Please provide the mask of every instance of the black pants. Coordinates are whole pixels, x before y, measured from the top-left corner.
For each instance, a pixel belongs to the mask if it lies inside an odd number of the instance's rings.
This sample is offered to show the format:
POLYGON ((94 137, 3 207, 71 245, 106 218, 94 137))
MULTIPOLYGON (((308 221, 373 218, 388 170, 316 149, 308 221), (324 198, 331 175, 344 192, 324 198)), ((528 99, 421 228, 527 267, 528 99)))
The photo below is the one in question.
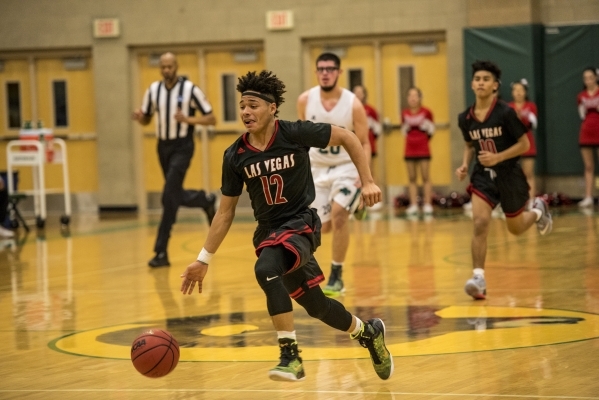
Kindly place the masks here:
POLYGON ((159 140, 157 145, 159 159, 165 180, 162 196, 163 211, 154 248, 155 253, 166 252, 171 230, 174 223, 175 223, 179 206, 207 208, 210 204, 208 199, 204 190, 183 190, 183 182, 194 151, 194 143, 192 137, 170 140, 159 140))

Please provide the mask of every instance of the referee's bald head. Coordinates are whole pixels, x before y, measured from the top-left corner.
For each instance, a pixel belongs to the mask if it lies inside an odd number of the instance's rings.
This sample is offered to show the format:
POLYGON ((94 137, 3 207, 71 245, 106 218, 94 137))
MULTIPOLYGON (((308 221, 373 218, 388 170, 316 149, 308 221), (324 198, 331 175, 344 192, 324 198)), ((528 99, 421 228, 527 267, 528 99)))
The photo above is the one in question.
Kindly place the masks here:
POLYGON ((173 53, 169 52, 161 54, 160 61, 160 67, 161 73, 163 77, 166 81, 174 81, 177 77, 177 73, 178 65, 176 57, 173 53))

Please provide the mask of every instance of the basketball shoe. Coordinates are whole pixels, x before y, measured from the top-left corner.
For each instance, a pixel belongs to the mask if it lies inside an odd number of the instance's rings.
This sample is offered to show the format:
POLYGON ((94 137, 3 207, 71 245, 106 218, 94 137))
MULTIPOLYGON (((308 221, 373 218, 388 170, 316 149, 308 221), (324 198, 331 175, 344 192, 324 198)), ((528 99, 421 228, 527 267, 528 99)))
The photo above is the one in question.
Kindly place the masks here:
POLYGON ((354 212, 354 218, 359 221, 365 219, 367 215, 367 207, 363 205, 362 206, 357 208, 354 212))
POLYGON ((583 200, 578 203, 578 207, 584 208, 588 207, 592 207, 594 205, 594 201, 593 197, 585 197, 583 200))
POLYGON ((299 352, 297 343, 295 340, 287 338, 279 339, 280 353, 280 363, 274 368, 269 371, 269 376, 271 380, 280 381, 303 381, 305 378, 305 373, 303 367, 302 360, 299 356, 299 352))
POLYGON ((414 204, 412 204, 407 208, 405 212, 407 217, 417 216, 419 211, 418 205, 414 204))
POLYGON ((216 202, 217 198, 214 194, 210 193, 206 197, 208 201, 208 205, 204 207, 203 208, 206 214, 209 226, 211 226, 213 220, 216 213, 216 202))
POLYGON ((423 207, 423 213, 426 215, 432 215, 434 211, 433 206, 430 204, 424 204, 423 207))
POLYGON ((322 289, 323 293, 327 296, 333 297, 337 296, 341 294, 345 291, 343 281, 341 278, 342 272, 342 267, 338 265, 331 265, 331 273, 327 285, 322 289))
POLYGON ((533 208, 539 209, 542 213, 540 219, 536 222, 538 231, 541 235, 545 235, 549 234, 552 230, 552 217, 549 212, 549 208, 547 203, 544 199, 540 197, 536 197, 533 204, 533 208))
POLYGON ((7 229, 2 226, 0 226, 0 237, 5 238, 10 238, 14 237, 14 232, 11 230, 7 229))
POLYGON ((358 341, 362 347, 367 348, 369 351, 371 360, 375 371, 380 379, 386 380, 393 374, 394 366, 392 356, 385 344, 385 326, 382 320, 378 318, 376 318, 364 323, 359 333, 355 335, 350 334, 350 338, 358 341))
POLYGON ((486 299, 486 282, 483 276, 479 274, 475 274, 472 278, 467 281, 465 287, 465 292, 476 300, 482 300, 486 299))
POLYGON ((150 261, 149 259, 148 265, 153 268, 165 267, 170 266, 170 263, 166 252, 158 252, 150 261))

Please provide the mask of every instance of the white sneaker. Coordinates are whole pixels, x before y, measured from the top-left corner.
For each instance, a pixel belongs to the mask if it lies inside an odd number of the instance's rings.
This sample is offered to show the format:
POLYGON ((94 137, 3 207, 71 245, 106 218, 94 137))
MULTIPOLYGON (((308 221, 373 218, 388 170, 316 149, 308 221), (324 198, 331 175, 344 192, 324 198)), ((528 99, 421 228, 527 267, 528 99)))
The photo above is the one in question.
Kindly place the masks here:
POLYGON ((463 206, 462 206, 465 211, 471 211, 472 209, 472 202, 470 201, 468 202, 463 204, 463 206))
POLYGON ((419 210, 418 206, 414 204, 412 205, 410 205, 406 210, 406 215, 411 216, 417 215, 419 210))
POLYGON ((548 203, 541 197, 536 197, 534 203, 533 208, 539 209, 542 213, 541 218, 536 222, 538 231, 541 235, 545 235, 549 234, 552 230, 552 217, 549 211, 548 203))
POLYGON ((433 214, 433 206, 430 204, 424 204, 423 208, 423 212, 425 215, 428 214, 433 214))
POLYGON ((486 282, 483 276, 476 274, 470 279, 466 283, 465 288, 465 292, 476 300, 482 300, 486 299, 486 282))
POLYGON ((492 217, 495 218, 504 218, 505 216, 505 215, 501 206, 501 204, 498 204, 492 211, 492 217))
POLYGON ((0 237, 6 238, 10 238, 14 237, 14 232, 5 228, 1 226, 0 227, 0 237))
POLYGON ((578 203, 578 206, 582 208, 591 207, 594 205, 594 201, 593 197, 585 197, 583 200, 578 203))

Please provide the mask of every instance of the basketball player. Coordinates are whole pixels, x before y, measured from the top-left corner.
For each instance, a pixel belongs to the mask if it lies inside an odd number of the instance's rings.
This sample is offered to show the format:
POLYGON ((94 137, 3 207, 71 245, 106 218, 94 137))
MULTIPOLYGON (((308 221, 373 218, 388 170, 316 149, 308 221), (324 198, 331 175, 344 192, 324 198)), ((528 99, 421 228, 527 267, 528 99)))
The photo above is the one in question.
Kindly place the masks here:
POLYGON ((585 198, 577 204, 583 208, 594 206, 594 200, 592 194, 594 171, 594 150, 599 156, 599 83, 596 69, 592 67, 588 67, 583 72, 584 90, 578 94, 577 101, 582 122, 579 135, 579 144, 584 164, 585 190, 585 198))
POLYGON ((226 150, 223 161, 222 199, 203 248, 195 261, 189 265, 182 275, 182 294, 191 294, 196 284, 200 292, 212 256, 220 246, 232 224, 238 199, 245 185, 250 196, 255 218, 258 222, 253 241, 258 259, 255 265, 255 276, 266 296, 267 308, 277 333, 280 349, 280 363, 268 373, 272 380, 295 381, 303 380, 305 375, 298 348, 294 326, 291 297, 313 317, 336 329, 350 333, 350 337, 369 350, 374 369, 381 379, 388 379, 393 371, 393 359, 385 345, 385 324, 377 318, 364 322, 347 311, 341 303, 325 296, 319 285, 325 278, 313 254, 320 243, 321 222, 315 210, 309 207, 315 196, 308 152, 311 147, 342 146, 356 166, 363 184, 361 195, 367 207, 381 200, 381 191, 374 183, 360 142, 352 132, 333 125, 306 121, 289 122, 276 119, 278 108, 283 102, 284 84, 269 70, 260 73, 250 72, 240 78, 236 89, 241 93, 240 112, 247 131, 226 150))
POLYGON ((519 81, 511 83, 513 101, 508 104, 514 109, 522 122, 528 129, 527 134, 530 144, 530 149, 521 155, 522 159, 521 164, 529 186, 529 196, 530 200, 529 204, 533 204, 536 191, 536 186, 535 181, 534 168, 536 153, 536 145, 533 130, 537 128, 537 108, 535 103, 531 102, 528 96, 528 81, 524 78, 519 81))
POLYGON ((423 212, 425 216, 432 216, 433 212, 432 199, 432 185, 429 176, 429 170, 431 154, 430 149, 429 142, 433 135, 435 130, 433 115, 431 110, 422 105, 422 93, 420 89, 416 87, 411 87, 407 93, 407 101, 408 107, 401 111, 402 131, 406 137, 405 152, 404 158, 406 163, 409 180, 409 190, 410 204, 406 211, 407 217, 415 217, 418 213, 418 204, 417 197, 418 193, 417 180, 417 173, 419 169, 423 185, 423 212))
POLYGON ((464 151, 462 164, 456 171, 457 177, 462 180, 467 176, 469 163, 476 154, 476 159, 470 180, 468 191, 472 197, 472 207, 474 227, 474 235, 471 241, 473 265, 473 277, 466 282, 465 289, 466 293, 476 299, 486 299, 486 282, 484 278, 484 267, 486 255, 488 233, 492 210, 498 203, 502 205, 508 229, 512 234, 518 235, 523 233, 535 223, 541 235, 550 234, 552 227, 552 218, 549 212, 547 203, 540 197, 535 198, 531 211, 525 211, 528 198, 528 184, 519 163, 519 156, 527 151, 530 145, 526 135, 527 129, 519 119, 514 110, 496 96, 500 84, 501 70, 491 61, 477 61, 471 65, 473 72, 471 85, 476 97, 475 104, 459 115, 458 120, 466 145, 464 151))
MULTIPOLYGON (((324 289, 325 294, 334 296, 340 294, 344 289, 342 277, 342 270, 349 244, 349 216, 357 210, 360 205, 360 186, 358 173, 346 150, 340 146, 331 146, 324 148, 311 148, 310 157, 316 190, 316 196, 312 207, 316 209, 323 224, 322 232, 327 233, 331 231, 333 235, 331 271, 328 282, 324 289)), ((352 92, 337 85, 341 73, 339 57, 331 53, 323 53, 316 60, 316 71, 319 85, 301 94, 298 99, 297 108, 299 119, 332 124, 354 132, 361 143, 368 162, 370 165, 371 150, 368 138, 368 124, 363 105, 352 92)), ((364 218, 363 206, 355 216, 359 219, 364 218)))

